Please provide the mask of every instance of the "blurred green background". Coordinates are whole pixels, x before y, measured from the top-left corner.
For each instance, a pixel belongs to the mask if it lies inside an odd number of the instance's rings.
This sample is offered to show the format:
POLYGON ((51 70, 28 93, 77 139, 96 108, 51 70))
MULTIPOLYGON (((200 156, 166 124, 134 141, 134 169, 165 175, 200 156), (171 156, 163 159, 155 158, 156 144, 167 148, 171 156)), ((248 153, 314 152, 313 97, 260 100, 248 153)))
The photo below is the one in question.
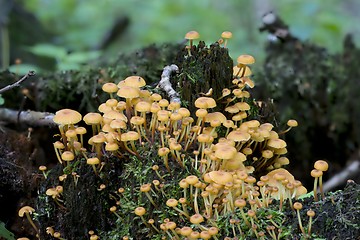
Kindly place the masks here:
MULTIPOLYGON (((233 32, 233 38, 228 45, 233 58, 242 53, 253 54, 261 62, 264 56, 263 46, 267 35, 258 31, 261 24, 261 18, 264 13, 274 11, 290 25, 293 34, 303 40, 308 40, 325 47, 334 53, 341 49, 343 36, 347 33, 352 33, 358 44, 360 32, 358 9, 360 9, 360 1, 354 0, 262 0, 230 0, 226 1, 210 0, 198 0, 194 1, 184 0, 154 0, 150 1, 140 0, 42 0, 19 0, 15 2, 36 16, 50 37, 40 38, 38 42, 19 46, 35 54, 56 58, 57 69, 80 68, 78 62, 94 59, 101 54, 112 58, 118 53, 127 53, 152 43, 179 42, 184 39, 184 34, 190 30, 197 30, 201 35, 201 39, 209 43, 218 40, 222 31, 228 30, 233 32), (111 44, 103 46, 106 38, 110 33, 112 28, 117 35, 110 40, 111 44), (68 52, 77 53, 69 59, 68 52)), ((9 30, 10 34, 16 32, 16 26, 12 25, 9 30)), ((11 65, 15 58, 23 58, 23 56, 13 56, 11 65)), ((12 0, 1 0, 1 5, 12 0)), ((26 57, 24 63, 32 64, 26 57)))

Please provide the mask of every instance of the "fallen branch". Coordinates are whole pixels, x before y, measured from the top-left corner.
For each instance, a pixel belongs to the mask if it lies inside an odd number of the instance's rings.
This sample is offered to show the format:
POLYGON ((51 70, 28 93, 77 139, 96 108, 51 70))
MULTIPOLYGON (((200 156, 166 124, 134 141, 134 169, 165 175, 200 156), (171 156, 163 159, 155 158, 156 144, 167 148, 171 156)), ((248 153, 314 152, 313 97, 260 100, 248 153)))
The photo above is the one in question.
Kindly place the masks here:
POLYGON ((5 87, 1 89, 0 90, 0 94, 2 94, 4 92, 16 87, 20 86, 21 83, 30 77, 34 76, 35 74, 35 72, 33 71, 29 71, 29 72, 16 82, 5 87))
POLYGON ((58 127, 56 126, 58 125, 53 122, 53 118, 54 114, 52 113, 43 112, 29 111, 22 111, 20 112, 18 111, 5 108, 0 108, 0 121, 6 122, 7 123, 20 124, 24 124, 28 126, 37 127, 43 126, 46 127, 58 127))
POLYGON ((360 160, 355 160, 344 169, 340 172, 335 175, 327 181, 324 184, 324 192, 330 191, 331 190, 341 185, 344 185, 348 179, 350 179, 356 175, 358 175, 360 172, 360 160))
POLYGON ((177 65, 173 64, 172 65, 164 67, 159 84, 156 86, 164 90, 167 94, 170 100, 170 102, 181 102, 179 93, 176 92, 172 87, 170 80, 170 76, 173 71, 178 72, 179 69, 177 65))

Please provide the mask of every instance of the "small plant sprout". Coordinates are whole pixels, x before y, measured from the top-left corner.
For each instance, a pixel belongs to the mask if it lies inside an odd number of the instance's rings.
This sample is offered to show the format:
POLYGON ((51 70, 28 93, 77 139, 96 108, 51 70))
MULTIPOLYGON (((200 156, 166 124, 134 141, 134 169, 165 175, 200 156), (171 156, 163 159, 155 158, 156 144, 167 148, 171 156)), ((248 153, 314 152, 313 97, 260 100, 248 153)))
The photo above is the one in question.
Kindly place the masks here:
POLYGON ((34 211, 35 213, 35 209, 29 206, 25 206, 23 207, 19 210, 18 215, 21 217, 23 217, 25 213, 27 219, 36 232, 37 234, 38 239, 39 237, 39 231, 35 224, 31 218, 30 213, 31 215, 34 211))

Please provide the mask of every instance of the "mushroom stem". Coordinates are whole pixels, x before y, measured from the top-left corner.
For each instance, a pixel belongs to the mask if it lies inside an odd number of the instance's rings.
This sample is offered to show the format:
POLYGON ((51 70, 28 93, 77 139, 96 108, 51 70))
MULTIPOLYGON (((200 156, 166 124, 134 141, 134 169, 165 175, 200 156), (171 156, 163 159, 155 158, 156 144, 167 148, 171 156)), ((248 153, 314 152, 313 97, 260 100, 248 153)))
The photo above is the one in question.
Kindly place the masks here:
POLYGON ((27 212, 25 212, 25 214, 29 222, 36 232, 37 234, 38 237, 39 235, 39 230, 38 229, 31 218, 29 213, 27 212))
POLYGON ((318 177, 315 177, 314 184, 313 192, 314 196, 314 200, 317 201, 318 201, 317 193, 317 189, 318 177))
POLYGON ((325 198, 325 195, 323 189, 323 187, 322 174, 319 178, 319 188, 322 200, 326 199, 325 198))

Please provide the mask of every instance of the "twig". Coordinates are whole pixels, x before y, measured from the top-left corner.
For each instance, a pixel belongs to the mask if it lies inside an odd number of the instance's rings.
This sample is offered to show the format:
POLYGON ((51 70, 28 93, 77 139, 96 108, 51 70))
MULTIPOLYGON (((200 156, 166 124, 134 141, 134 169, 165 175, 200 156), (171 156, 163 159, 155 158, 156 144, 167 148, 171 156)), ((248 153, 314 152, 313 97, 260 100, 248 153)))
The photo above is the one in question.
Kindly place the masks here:
POLYGON ((24 124, 30 126, 37 127, 41 126, 50 127, 56 127, 57 125, 53 122, 53 118, 54 114, 52 113, 43 112, 29 111, 21 111, 19 114, 19 111, 9 109, 5 108, 0 108, 0 121, 4 121, 2 122, 17 124, 17 123, 24 124))
POLYGON ((359 174, 360 172, 360 160, 355 160, 344 169, 340 172, 335 175, 327 181, 324 185, 324 192, 326 192, 335 188, 339 186, 340 185, 345 184, 347 180, 359 174))
POLYGON ((181 102, 179 93, 178 93, 173 89, 170 81, 170 77, 171 73, 175 71, 178 72, 179 69, 177 65, 173 64, 172 65, 164 67, 159 84, 157 86, 165 91, 170 99, 170 102, 181 102))
POLYGON ((29 71, 29 72, 16 82, 5 87, 1 89, 0 90, 0 94, 11 89, 15 87, 17 87, 24 81, 30 77, 31 77, 35 75, 35 72, 33 71, 29 71))

